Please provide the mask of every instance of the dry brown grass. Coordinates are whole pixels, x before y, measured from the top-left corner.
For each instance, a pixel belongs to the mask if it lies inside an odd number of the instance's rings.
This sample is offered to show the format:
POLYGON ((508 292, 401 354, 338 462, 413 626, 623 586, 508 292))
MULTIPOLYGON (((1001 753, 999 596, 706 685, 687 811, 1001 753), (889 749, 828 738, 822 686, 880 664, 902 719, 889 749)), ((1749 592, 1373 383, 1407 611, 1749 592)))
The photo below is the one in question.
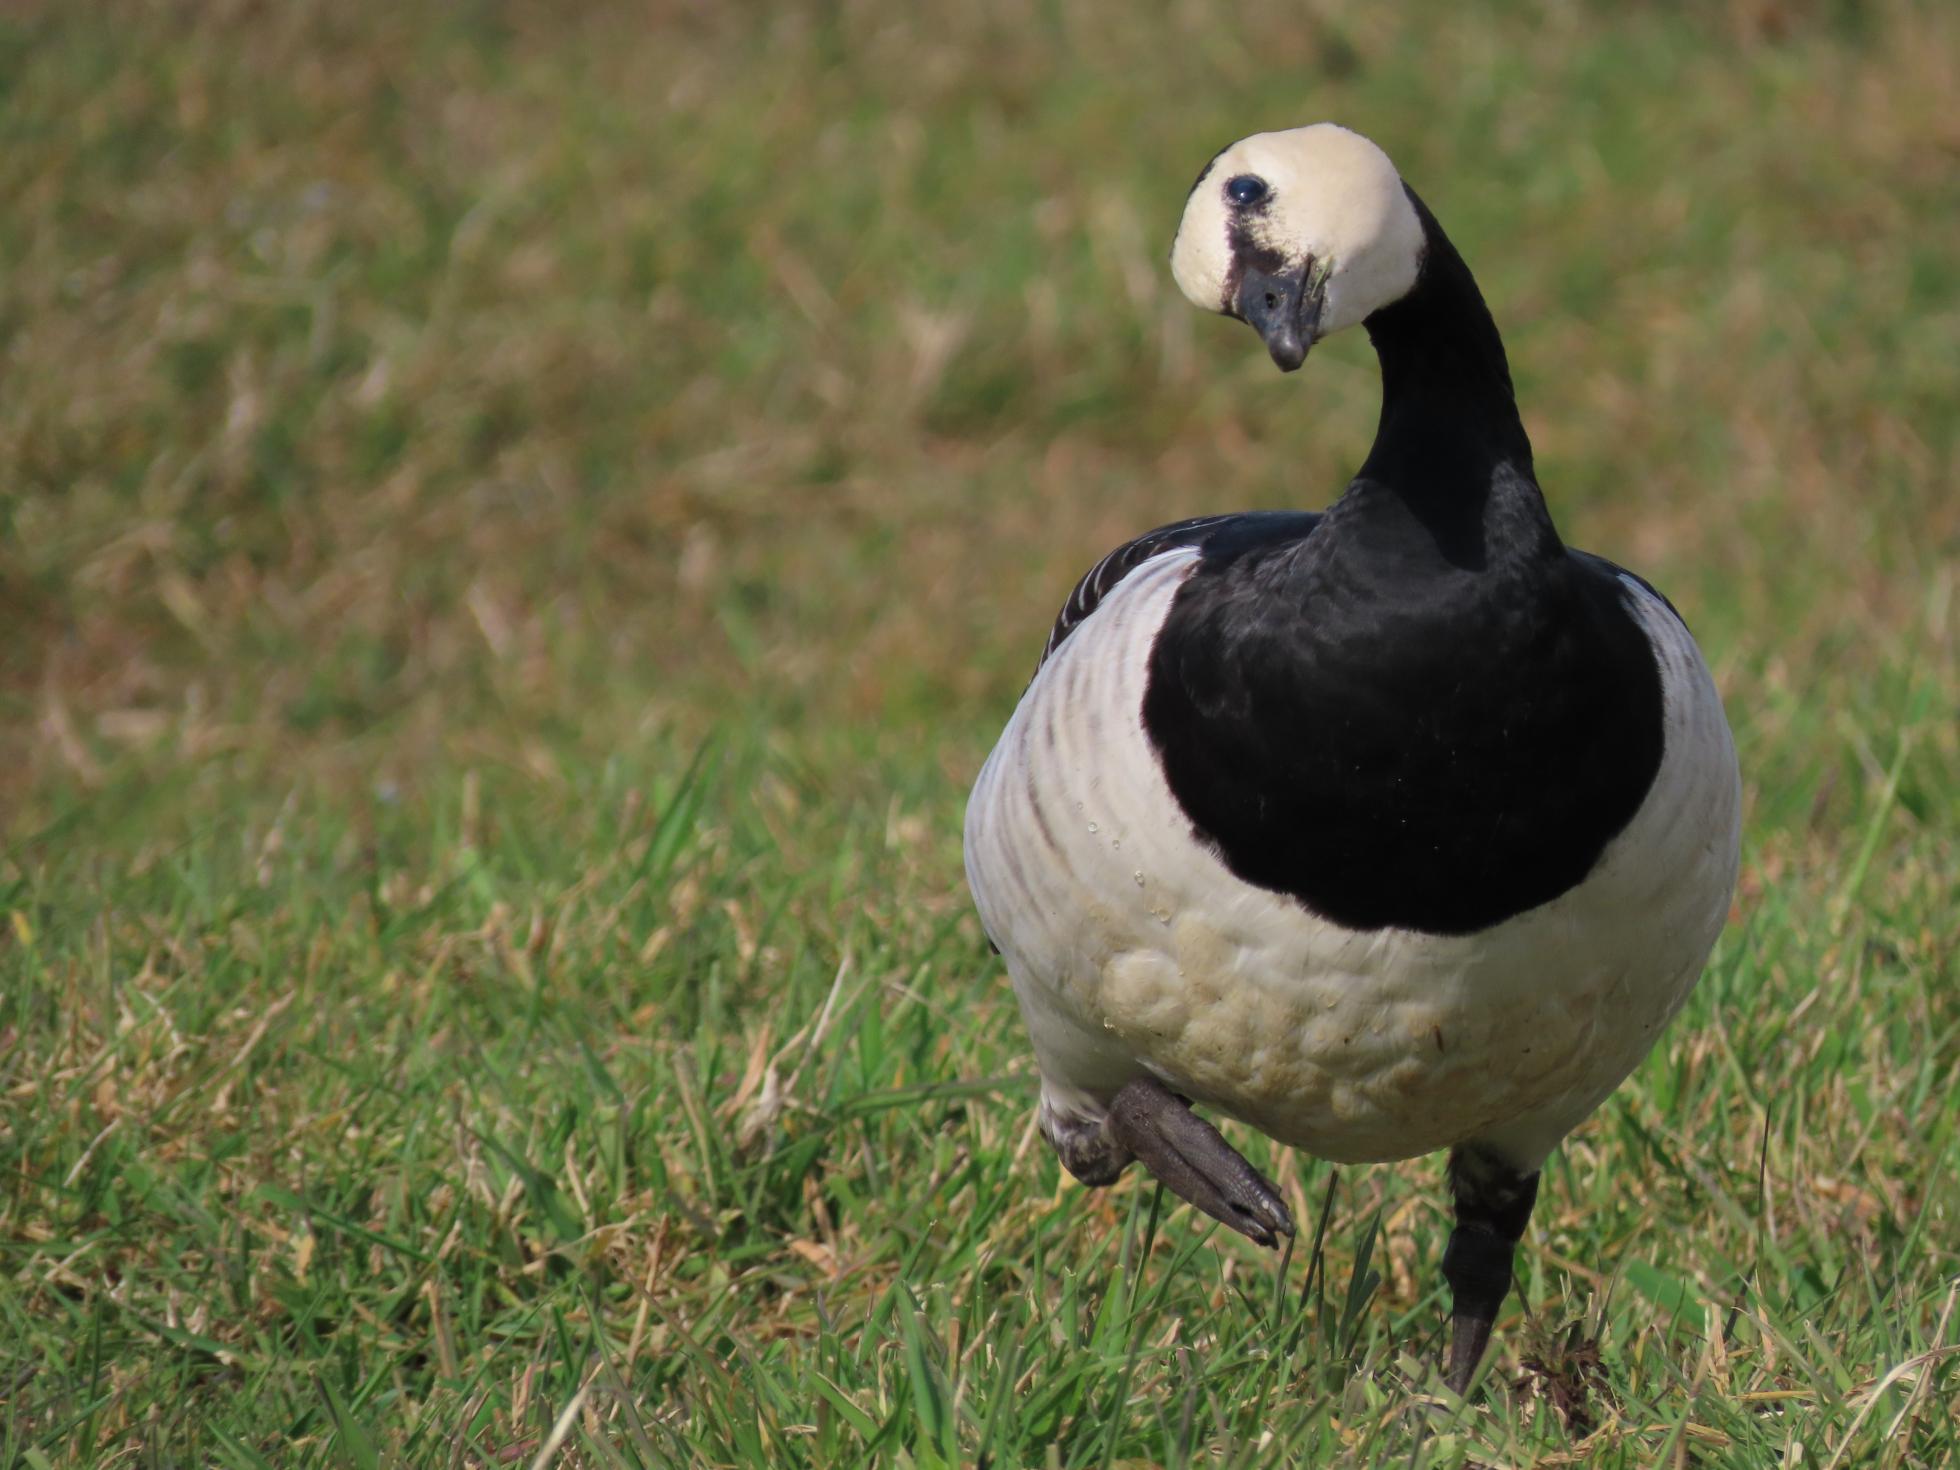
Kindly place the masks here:
POLYGON ((1803 9, 1749 9, 1684 53, 1671 22, 1463 14, 1434 26, 1377 14, 1247 13, 1235 33, 1203 6, 1096 40, 1004 15, 927 24, 880 10, 780 11, 763 26, 687 11, 601 6, 570 27, 527 6, 459 12, 447 25, 313 8, 126 9, 115 42, 42 16, 21 26, 14 108, 32 145, 9 148, 8 382, 0 438, 11 529, 0 586, 22 634, 10 647, 13 800, 160 746, 174 759, 270 750, 301 770, 382 722, 403 768, 454 760, 453 741, 577 720, 605 750, 647 719, 694 725, 757 698, 820 723, 951 714, 954 739, 985 738, 975 706, 1013 688, 1060 588, 1110 542, 1160 520, 1230 505, 1324 503, 1366 444, 1375 389, 1364 343, 1331 348, 1302 383, 1273 381, 1225 324, 1192 319, 1159 264, 1181 177, 1219 131, 1304 108, 1369 122, 1462 237, 1508 330, 1546 481, 1574 538, 1646 569, 1711 629, 1727 678, 1855 684, 1902 642, 1952 676, 1954 306, 1944 257, 1956 132, 1953 22, 1939 10, 1886 10, 1844 41, 1803 9), (1248 59, 1227 36, 1275 38, 1310 102, 1208 95, 1248 59), (1394 100, 1427 55, 1457 57, 1454 85, 1415 113, 1394 100))

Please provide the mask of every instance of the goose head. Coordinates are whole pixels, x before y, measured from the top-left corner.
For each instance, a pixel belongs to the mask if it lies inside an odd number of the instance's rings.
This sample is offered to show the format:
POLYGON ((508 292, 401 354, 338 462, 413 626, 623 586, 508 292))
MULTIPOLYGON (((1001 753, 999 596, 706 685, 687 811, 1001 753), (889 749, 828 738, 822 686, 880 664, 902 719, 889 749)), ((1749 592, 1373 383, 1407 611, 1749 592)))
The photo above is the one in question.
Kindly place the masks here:
POLYGON ((1171 252, 1172 271, 1181 290, 1195 305, 1245 321, 1259 332, 1276 364, 1284 371, 1298 369, 1315 341, 1357 323, 1408 294, 1416 282, 1425 246, 1425 229, 1394 165, 1374 142, 1332 123, 1249 136, 1216 154, 1191 190, 1171 252))

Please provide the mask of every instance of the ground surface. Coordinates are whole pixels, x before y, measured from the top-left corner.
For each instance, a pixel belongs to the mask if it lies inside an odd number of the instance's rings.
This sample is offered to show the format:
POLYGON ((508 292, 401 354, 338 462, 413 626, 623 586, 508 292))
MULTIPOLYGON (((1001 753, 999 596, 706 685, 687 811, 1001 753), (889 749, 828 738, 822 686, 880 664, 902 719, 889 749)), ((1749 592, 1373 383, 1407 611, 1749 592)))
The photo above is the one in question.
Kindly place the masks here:
POLYGON ((1960 558, 1960 9, 1751 0, 1724 7, 1238 5, 991 5, 928 21, 910 5, 450 4, 9 5, 0 28, 0 1465, 1032 1464, 1927 1466, 1960 1463, 1960 1222, 1955 567, 1960 558), (1444 1228, 1439 1161, 1334 1172, 1236 1133, 1316 1233, 1282 1264, 1129 1181, 1099 1194, 1068 1185, 1030 1129, 1031 1075, 1010 999, 963 896, 957 841, 962 796, 1076 573, 1130 532, 1204 510, 1325 503, 1367 446, 1377 394, 1365 342, 1337 341, 1282 380, 1247 333, 1176 300, 1163 257, 1190 176, 1230 137, 1330 115, 1377 136, 1453 231, 1505 325, 1549 497, 1571 539, 1647 573, 1687 612, 1728 696, 1749 788, 1743 891, 1708 977, 1667 1042, 1553 1166, 1477 1408, 1429 1422, 1444 1228))

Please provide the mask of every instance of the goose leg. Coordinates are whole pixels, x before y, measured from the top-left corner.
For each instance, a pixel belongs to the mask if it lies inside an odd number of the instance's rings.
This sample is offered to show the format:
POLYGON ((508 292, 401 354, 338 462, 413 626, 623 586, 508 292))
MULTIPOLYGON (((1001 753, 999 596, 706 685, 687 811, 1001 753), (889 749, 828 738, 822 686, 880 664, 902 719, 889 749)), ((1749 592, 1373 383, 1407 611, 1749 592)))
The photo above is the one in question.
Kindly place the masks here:
POLYGON ((1515 1247, 1524 1234, 1537 1194, 1539 1174, 1521 1174, 1492 1154, 1469 1144, 1453 1150, 1447 1168, 1457 1218, 1441 1266, 1453 1294, 1451 1339, 1445 1377, 1448 1384, 1458 1394, 1465 1393, 1488 1344, 1494 1321, 1510 1288, 1515 1247))
POLYGON ((1142 1162, 1166 1187, 1201 1210, 1264 1246, 1277 1246, 1279 1236, 1295 1233, 1290 1212, 1272 1184, 1231 1147, 1217 1130, 1192 1112, 1187 1102, 1152 1077, 1142 1077, 1124 1086, 1111 1102, 1104 1125, 1112 1141, 1142 1162))

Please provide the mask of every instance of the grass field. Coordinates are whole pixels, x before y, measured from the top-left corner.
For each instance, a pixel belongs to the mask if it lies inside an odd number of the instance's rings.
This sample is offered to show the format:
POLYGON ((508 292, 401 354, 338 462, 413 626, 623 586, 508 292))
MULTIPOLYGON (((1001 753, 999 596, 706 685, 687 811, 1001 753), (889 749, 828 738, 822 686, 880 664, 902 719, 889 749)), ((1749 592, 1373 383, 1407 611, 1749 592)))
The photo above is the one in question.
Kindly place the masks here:
POLYGON ((1283 5, 1000 4, 938 15, 892 0, 753 6, 154 2, 0 10, 0 1466, 1089 1465, 1916 1467, 1960 1465, 1960 823, 1955 590, 1960 547, 1960 7, 1882 3, 1283 5), (1706 980, 1657 1053, 1550 1166, 1510 1312, 1472 1406, 1433 1414, 1446 1214, 1439 1160, 1341 1171, 1232 1132, 1281 1183, 1308 1232, 1281 1262, 1128 1179, 1110 1192, 1075 1188, 1031 1130, 1032 1064, 959 871, 960 803, 1075 575, 1128 533, 1204 510, 1326 503, 1367 448, 1378 387, 1365 341, 1339 339, 1283 380, 1248 334, 1177 299, 1163 257, 1191 175, 1229 138, 1327 116, 1377 137, 1453 232, 1505 327, 1543 482, 1568 538, 1642 570, 1688 615, 1725 691, 1748 785, 1743 888, 1706 980))

